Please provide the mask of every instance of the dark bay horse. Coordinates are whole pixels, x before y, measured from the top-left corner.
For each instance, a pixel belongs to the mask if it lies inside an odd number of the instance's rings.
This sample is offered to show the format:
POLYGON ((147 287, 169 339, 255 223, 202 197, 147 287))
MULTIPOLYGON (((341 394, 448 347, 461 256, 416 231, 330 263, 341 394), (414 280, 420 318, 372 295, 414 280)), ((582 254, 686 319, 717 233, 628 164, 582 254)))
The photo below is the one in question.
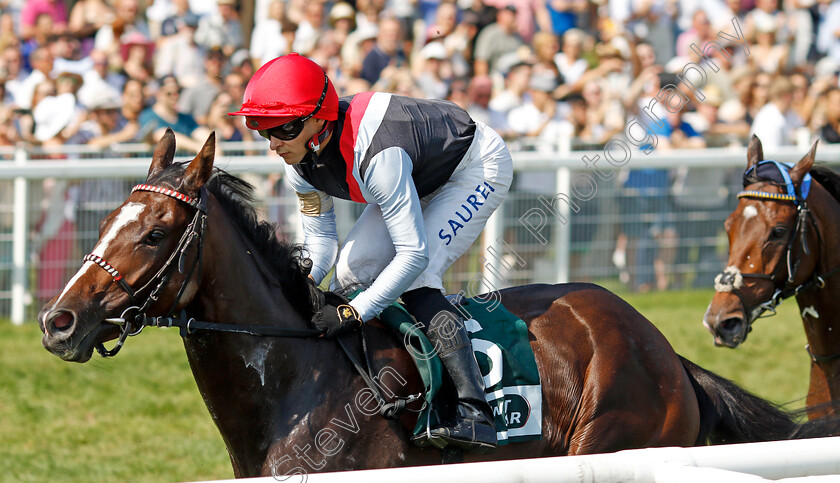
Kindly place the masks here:
MULTIPOLYGON (((730 250, 727 268, 716 283, 716 291, 704 317, 703 323, 714 335, 716 344, 733 348, 744 342, 755 320, 765 311, 772 311, 785 298, 795 296, 799 306, 808 344, 807 350, 811 360, 810 385, 807 401, 808 406, 824 404, 840 397, 840 254, 840 176, 827 168, 814 166, 816 145, 788 172, 793 194, 789 192, 788 183, 779 178, 786 167, 779 168, 768 162, 766 171, 759 166, 764 159, 760 140, 754 135, 749 145, 744 191, 739 194, 739 205, 726 221, 730 250)), ((815 415, 825 412, 821 410, 811 413, 815 415)))
MULTIPOLYGON (((213 168, 214 136, 188 165, 174 162, 174 136, 168 131, 156 147, 146 184, 137 186, 122 205, 102 221, 98 244, 61 294, 46 304, 39 316, 44 346, 65 361, 89 361, 96 346, 109 356, 102 343, 140 329, 127 321, 184 310, 195 320, 243 329, 254 324, 307 335, 312 308, 301 247, 278 242, 271 225, 258 221, 250 204, 251 186, 213 168)), ((543 386, 542 440, 501 446, 491 455, 464 455, 470 461, 609 452, 631 448, 767 440, 838 433, 815 422, 796 424, 790 414, 678 356, 661 333, 637 311, 611 292, 592 284, 528 285, 500 291, 502 304, 527 323, 543 386)), ((381 417, 367 386, 334 339, 315 337, 264 337, 200 328, 197 322, 181 334, 198 387, 228 449, 236 477, 432 464, 441 462, 440 450, 415 448, 407 442, 417 417, 408 411, 396 420, 381 417)), ((379 371, 380 383, 402 397, 420 392, 421 382, 399 338, 372 322, 364 327, 372 359, 390 372, 379 371)), ((352 352, 362 345, 357 333, 344 339, 352 352)))

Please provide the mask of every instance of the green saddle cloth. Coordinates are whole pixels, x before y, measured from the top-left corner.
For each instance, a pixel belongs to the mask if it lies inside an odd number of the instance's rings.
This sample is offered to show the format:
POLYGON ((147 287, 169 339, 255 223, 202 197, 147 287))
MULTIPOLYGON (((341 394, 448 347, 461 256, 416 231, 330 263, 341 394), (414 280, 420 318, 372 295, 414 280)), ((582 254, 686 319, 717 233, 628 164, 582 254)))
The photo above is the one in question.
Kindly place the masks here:
MULTIPOLYGON (((505 309, 497 300, 463 299, 454 304, 464 318, 479 366, 484 377, 486 398, 494 413, 499 445, 522 441, 541 439, 542 403, 540 377, 530 343, 526 323, 505 309)), ((381 322, 402 335, 411 347, 410 351, 423 381, 426 401, 433 402, 442 382, 442 365, 438 356, 424 357, 434 352, 433 345, 415 324, 414 320, 401 304, 395 303, 385 309, 379 316, 381 322)), ((414 430, 415 435, 425 431, 427 425, 434 426, 437 421, 429 403, 420 416, 414 430)))

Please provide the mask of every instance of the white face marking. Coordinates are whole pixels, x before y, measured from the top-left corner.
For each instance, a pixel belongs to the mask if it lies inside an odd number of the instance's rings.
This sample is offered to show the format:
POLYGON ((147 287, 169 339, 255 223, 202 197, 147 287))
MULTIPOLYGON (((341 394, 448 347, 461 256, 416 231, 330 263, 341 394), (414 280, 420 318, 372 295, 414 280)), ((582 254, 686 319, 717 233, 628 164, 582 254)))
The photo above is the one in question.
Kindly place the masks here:
POLYGON ((749 219, 754 217, 758 215, 758 212, 755 206, 750 205, 752 206, 747 206, 743 211, 743 218, 745 219, 749 219))
POLYGON ((104 254, 110 243, 122 229, 130 223, 139 219, 139 214, 147 207, 144 204, 131 202, 123 206, 107 233, 103 236, 97 244, 92 253, 100 257, 104 257, 104 254))
MULTIPOLYGON (((120 212, 106 235, 102 237, 92 253, 102 258, 109 244, 124 227, 130 223, 139 219, 140 214, 147 205, 139 203, 129 203, 122 207, 120 212)), ((91 266, 95 264, 87 260, 65 287, 53 306, 53 310, 87 270, 91 266)))

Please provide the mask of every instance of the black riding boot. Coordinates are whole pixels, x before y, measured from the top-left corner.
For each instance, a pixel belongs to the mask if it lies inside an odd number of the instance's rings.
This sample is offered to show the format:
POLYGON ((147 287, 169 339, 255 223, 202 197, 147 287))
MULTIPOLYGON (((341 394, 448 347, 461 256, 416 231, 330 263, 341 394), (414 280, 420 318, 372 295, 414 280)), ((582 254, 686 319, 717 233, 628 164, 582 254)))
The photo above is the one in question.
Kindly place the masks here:
MULTIPOLYGON (((482 453, 490 452, 496 447, 497 441, 495 425, 491 409, 485 398, 484 383, 463 320, 450 312, 445 312, 446 317, 436 317, 432 322, 427 335, 433 346, 438 348, 438 354, 454 385, 457 396, 457 404, 455 418, 431 429, 429 433, 432 439, 441 438, 445 443, 457 446, 467 451, 482 453)), ((421 447, 433 444, 429 439, 429 434, 424 433, 412 439, 413 443, 421 447)))

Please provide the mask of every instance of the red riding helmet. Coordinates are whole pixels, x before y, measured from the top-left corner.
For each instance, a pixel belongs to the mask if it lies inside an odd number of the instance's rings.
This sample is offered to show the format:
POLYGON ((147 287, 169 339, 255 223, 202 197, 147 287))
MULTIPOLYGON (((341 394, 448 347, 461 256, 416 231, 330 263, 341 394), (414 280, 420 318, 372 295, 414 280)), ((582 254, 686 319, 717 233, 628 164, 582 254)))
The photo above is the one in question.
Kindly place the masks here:
POLYGON ((325 72, 318 64, 296 53, 292 53, 271 60, 258 69, 247 84, 241 109, 228 115, 245 115, 247 127, 254 130, 270 129, 301 117, 311 115, 315 118, 333 120, 338 119, 338 96, 331 82, 325 72))

